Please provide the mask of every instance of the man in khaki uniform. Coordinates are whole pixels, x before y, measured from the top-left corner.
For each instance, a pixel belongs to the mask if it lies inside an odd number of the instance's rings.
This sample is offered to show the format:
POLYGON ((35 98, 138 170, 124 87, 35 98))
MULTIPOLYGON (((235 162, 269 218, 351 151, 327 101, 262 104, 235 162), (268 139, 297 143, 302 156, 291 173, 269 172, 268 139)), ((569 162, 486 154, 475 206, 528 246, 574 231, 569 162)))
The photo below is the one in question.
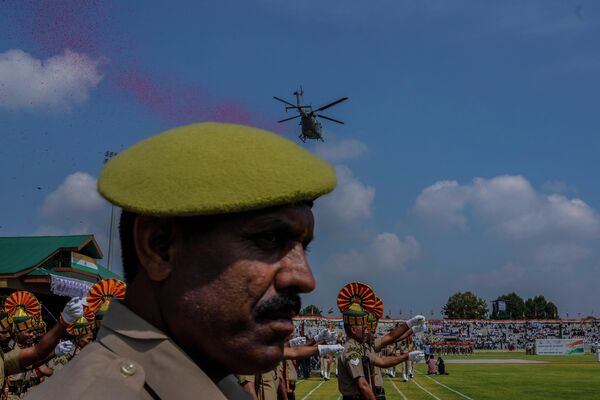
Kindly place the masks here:
POLYGON ((79 355, 52 378, 32 391, 29 399, 127 399, 136 398, 169 399, 227 399, 248 398, 232 374, 253 374, 275 368, 283 359, 284 342, 293 332, 292 318, 300 311, 300 294, 314 290, 315 281, 304 251, 312 240, 314 225, 311 202, 335 187, 335 171, 331 166, 290 141, 270 132, 234 124, 202 123, 177 128, 149 138, 122 152, 107 163, 98 180, 99 193, 121 209, 120 235, 127 292, 124 303, 113 301, 105 317, 96 342, 86 347, 79 355))
POLYGON ((283 382, 288 400, 295 400, 295 389, 296 383, 298 379, 297 369, 292 360, 285 360, 283 365, 283 369, 282 374, 283 382))
POLYGON ((283 390, 280 386, 282 385, 282 364, 279 364, 275 369, 261 374, 249 375, 238 375, 238 381, 244 390, 250 394, 253 400, 278 400, 278 393, 283 390))
MULTIPOLYGON (((2 396, 7 397, 9 393, 8 383, 5 378, 10 375, 22 373, 29 367, 46 359, 52 352, 58 344, 60 339, 66 334, 66 327, 80 317, 83 313, 81 299, 77 298, 73 298, 67 303, 62 312, 58 323, 45 334, 41 338, 37 344, 27 347, 22 348, 16 345, 14 349, 6 353, 0 350, 0 382, 2 382, 2 396)), ((33 328, 33 316, 24 311, 25 307, 18 302, 11 304, 10 310, 6 310, 8 315, 3 316, 4 323, 10 325, 12 330, 24 330, 33 328)))
MULTIPOLYGON (((343 315, 344 327, 348 340, 344 346, 344 352, 339 356, 338 369, 338 386, 344 400, 356 400, 360 399, 375 400, 374 386, 374 367, 387 368, 408 359, 418 360, 423 358, 422 352, 407 353, 385 357, 380 357, 366 345, 369 329, 369 316, 377 309, 377 298, 373 292, 368 286, 358 282, 353 282, 343 287, 338 296, 338 306, 343 315)), ((378 346, 386 345, 385 341, 395 336, 393 335, 387 336, 378 341, 378 346)))
MULTIPOLYGON (((425 322, 425 316, 418 315, 410 319, 404 324, 396 328, 382 337, 378 337, 376 333, 379 320, 383 315, 384 307, 382 300, 376 296, 376 301, 372 311, 369 313, 368 326, 369 327, 367 345, 368 351, 372 352, 374 356, 381 357, 383 349, 397 341, 401 341, 405 338, 410 338, 415 331, 420 331, 425 322)), ((373 390, 375 395, 378 400, 383 400, 386 398, 384 389, 383 378, 381 368, 375 365, 373 368, 373 390)), ((414 352, 411 358, 416 358, 421 357, 414 352)), ((392 356, 396 354, 392 353, 385 356, 392 356)), ((395 364, 390 367, 395 368, 395 364)), ((410 350, 406 352, 410 354, 410 350)))

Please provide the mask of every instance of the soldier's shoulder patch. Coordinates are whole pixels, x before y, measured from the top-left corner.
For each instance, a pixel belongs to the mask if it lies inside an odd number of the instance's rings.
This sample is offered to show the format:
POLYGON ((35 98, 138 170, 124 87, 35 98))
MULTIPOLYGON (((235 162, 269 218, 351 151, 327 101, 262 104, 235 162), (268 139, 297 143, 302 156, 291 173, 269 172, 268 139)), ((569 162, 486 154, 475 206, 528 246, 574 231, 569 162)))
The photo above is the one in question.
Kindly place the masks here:
MULTIPOLYGON (((362 356, 363 354, 361 347, 357 346, 349 346, 346 351, 347 356, 351 361, 351 362, 356 360, 358 362, 362 356)), ((353 364, 356 365, 358 365, 357 364, 353 364)))

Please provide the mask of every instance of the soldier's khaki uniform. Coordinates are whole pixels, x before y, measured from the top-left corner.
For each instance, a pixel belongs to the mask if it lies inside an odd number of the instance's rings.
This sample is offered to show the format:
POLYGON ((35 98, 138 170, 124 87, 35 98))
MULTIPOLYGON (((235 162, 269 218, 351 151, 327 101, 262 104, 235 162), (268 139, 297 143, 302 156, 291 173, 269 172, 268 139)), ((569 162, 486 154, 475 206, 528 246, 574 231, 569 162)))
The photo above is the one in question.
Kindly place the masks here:
MULTIPOLYGON (((383 392, 383 378, 381 368, 373 365, 374 373, 374 382, 373 382, 377 392, 383 392)), ((373 343, 369 350, 373 353, 371 357, 373 358, 380 355, 382 348, 382 337, 376 337, 373 341, 373 343)))
POLYGON ((356 383, 356 379, 363 376, 369 383, 370 377, 365 375, 365 361, 368 361, 372 366, 373 357, 373 353, 369 352, 364 345, 351 338, 345 343, 343 353, 338 358, 338 385, 340 393, 346 398, 361 398, 361 394, 356 383))
POLYGON ((262 374, 252 375, 238 375, 239 384, 242 385, 248 382, 253 383, 255 391, 259 400, 278 400, 278 390, 282 368, 280 363, 275 369, 262 374))
POLYGON ((240 388, 232 374, 219 382, 218 386, 166 335, 121 304, 117 301, 112 301, 109 311, 104 318, 102 327, 98 334, 98 341, 87 346, 70 362, 50 379, 28 392, 25 398, 29 400, 68 399, 104 400, 143 399, 248 399, 248 395, 240 388))
POLYGON ((27 370, 19 373, 10 375, 6 377, 7 393, 7 400, 13 400, 20 399, 24 397, 26 393, 34 387, 38 385, 43 381, 45 377, 39 377, 35 369, 28 368, 27 370))
POLYGON ((283 367, 282 376, 288 397, 288 400, 295 400, 295 387, 298 377, 297 372, 292 360, 285 360, 283 367))
POLYGON ((8 394, 8 382, 4 379, 9 375, 16 374, 22 371, 22 369, 19 364, 20 348, 16 347, 15 349, 7 353, 0 351, 1 362, 0 363, 0 382, 2 382, 2 393, 0 393, 0 398, 6 398, 8 394))
MULTIPOLYGON (((414 350, 415 346, 411 339, 406 339, 404 340, 398 344, 399 348, 402 353, 406 353, 414 350)), ((412 374, 412 362, 408 360, 407 360, 402 363, 403 367, 403 376, 407 376, 407 378, 411 372, 412 374)))

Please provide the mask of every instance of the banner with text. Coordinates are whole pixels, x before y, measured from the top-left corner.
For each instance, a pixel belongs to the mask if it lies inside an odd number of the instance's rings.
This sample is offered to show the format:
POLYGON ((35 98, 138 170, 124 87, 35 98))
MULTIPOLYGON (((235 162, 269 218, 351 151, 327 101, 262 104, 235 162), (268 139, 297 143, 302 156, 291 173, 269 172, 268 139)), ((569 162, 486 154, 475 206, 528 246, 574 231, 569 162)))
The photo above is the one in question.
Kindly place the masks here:
POLYGON ((571 355, 584 354, 584 339, 536 339, 536 355, 571 355))

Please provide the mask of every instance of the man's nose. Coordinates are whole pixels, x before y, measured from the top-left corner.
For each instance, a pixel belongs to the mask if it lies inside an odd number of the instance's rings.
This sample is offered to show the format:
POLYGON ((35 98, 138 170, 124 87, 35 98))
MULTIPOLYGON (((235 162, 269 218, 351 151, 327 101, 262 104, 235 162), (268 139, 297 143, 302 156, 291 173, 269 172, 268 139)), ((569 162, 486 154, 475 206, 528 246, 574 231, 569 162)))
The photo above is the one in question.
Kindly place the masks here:
POLYGON ((275 278, 275 287, 278 291, 283 290, 288 290, 293 289, 299 293, 307 293, 313 291, 316 285, 315 279, 307 259, 305 250, 301 243, 297 241, 281 260, 280 265, 280 269, 275 278))

